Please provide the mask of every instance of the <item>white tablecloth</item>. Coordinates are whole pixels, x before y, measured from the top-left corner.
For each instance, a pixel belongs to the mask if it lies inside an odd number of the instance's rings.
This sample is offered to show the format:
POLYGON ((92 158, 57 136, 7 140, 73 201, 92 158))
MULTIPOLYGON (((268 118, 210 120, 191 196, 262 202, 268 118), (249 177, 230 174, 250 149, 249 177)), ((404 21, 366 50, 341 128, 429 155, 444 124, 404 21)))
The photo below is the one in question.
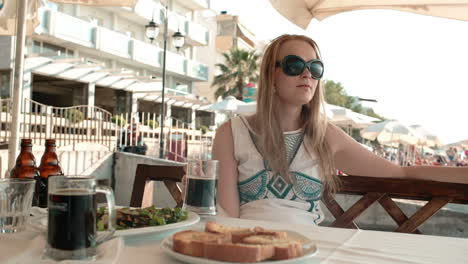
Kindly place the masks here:
MULTIPOLYGON (((182 229, 202 229, 206 220, 213 220, 226 225, 246 227, 259 226, 275 229, 295 231, 316 242, 319 252, 309 263, 338 264, 369 263, 375 264, 380 263, 386 264, 401 263, 422 264, 437 263, 464 264, 468 263, 468 239, 434 236, 359 230, 322 227, 318 227, 311 225, 291 225, 287 223, 279 223, 219 217, 212 218, 202 218, 202 221, 194 225, 182 229)), ((165 254, 160 245, 161 241, 166 237, 180 230, 180 229, 157 233, 124 237, 125 246, 121 250, 115 263, 122 264, 136 263, 141 264, 149 263, 168 264, 175 264, 182 263, 165 254)), ((26 233, 0 236, 0 263, 8 263, 6 255, 24 250, 21 243, 14 244, 10 242, 21 237, 34 237, 33 231, 26 233)))

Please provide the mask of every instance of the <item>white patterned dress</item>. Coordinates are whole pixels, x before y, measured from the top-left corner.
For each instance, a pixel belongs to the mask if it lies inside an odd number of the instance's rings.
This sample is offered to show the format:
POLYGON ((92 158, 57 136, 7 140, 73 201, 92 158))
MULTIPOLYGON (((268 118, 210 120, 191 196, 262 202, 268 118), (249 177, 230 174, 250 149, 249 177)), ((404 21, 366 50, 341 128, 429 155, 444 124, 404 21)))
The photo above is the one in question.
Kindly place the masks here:
POLYGON ((290 171, 296 180, 297 185, 289 184, 280 176, 272 172, 258 151, 255 142, 255 135, 244 117, 236 117, 231 120, 232 131, 234 140, 234 152, 238 165, 238 186, 240 202, 240 218, 262 220, 286 222, 293 224, 319 224, 323 219, 323 214, 320 208, 320 203, 322 188, 322 182, 320 178, 319 162, 315 153, 309 155, 304 146, 302 129, 284 133, 287 152, 287 157, 290 162, 290 171))

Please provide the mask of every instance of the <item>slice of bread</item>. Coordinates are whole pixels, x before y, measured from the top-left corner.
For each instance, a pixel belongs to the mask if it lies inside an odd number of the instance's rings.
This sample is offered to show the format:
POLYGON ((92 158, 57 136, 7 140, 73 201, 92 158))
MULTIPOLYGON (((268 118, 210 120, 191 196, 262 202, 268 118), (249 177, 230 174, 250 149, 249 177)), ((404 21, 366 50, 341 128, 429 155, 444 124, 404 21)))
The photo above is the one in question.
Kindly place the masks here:
POLYGON ((238 243, 236 244, 232 243, 222 244, 211 243, 207 243, 205 247, 205 257, 209 259, 220 261, 235 262, 246 263, 258 262, 272 258, 275 254, 275 247, 271 245, 256 245, 242 244, 238 243))
POLYGON ((266 235, 273 236, 280 239, 286 239, 287 237, 287 233, 283 231, 272 230, 266 229, 262 227, 255 227, 254 230, 255 234, 258 235, 266 235))
POLYGON ((204 232, 200 231, 187 230, 185 231, 178 232, 173 235, 173 247, 174 251, 187 255, 198 257, 204 257, 204 248, 207 243, 217 244, 224 243, 231 243, 231 237, 230 233, 226 233, 220 234, 204 232))
POLYGON ((256 227, 252 229, 236 227, 229 227, 213 222, 207 222, 205 226, 205 232, 189 230, 176 233, 173 236, 173 247, 174 251, 191 256, 200 257, 221 261, 247 263, 257 262, 269 259, 280 260, 295 258, 303 255, 302 246, 301 242, 287 238, 287 232, 265 229, 261 227, 256 227))
POLYGON ((288 239, 287 237, 279 238, 277 234, 271 235, 256 235, 247 237, 242 240, 242 243, 248 244, 259 245, 272 245, 275 249, 275 253, 272 259, 277 260, 281 260, 295 258, 303 255, 302 246, 300 242, 288 239))
POLYGON ((211 221, 206 223, 205 227, 205 231, 207 232, 221 234, 230 233, 232 237, 232 241, 233 243, 237 243, 241 242, 243 238, 256 234, 255 231, 254 231, 249 228, 234 227, 230 227, 219 224, 211 221))

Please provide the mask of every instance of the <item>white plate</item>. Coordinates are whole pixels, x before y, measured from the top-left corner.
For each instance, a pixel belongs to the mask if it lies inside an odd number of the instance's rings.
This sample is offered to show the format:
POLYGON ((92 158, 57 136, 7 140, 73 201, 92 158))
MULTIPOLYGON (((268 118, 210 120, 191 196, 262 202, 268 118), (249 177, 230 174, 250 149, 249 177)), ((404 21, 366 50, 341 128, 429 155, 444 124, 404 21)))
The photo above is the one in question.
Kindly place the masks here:
MULTIPOLYGON (((131 236, 135 235, 153 233, 160 232, 192 225, 200 221, 200 218, 198 214, 189 211, 187 219, 179 222, 164 225, 147 227, 137 228, 133 228, 122 230, 116 230, 114 235, 119 236, 131 236)), ((47 215, 43 215, 39 216, 31 217, 31 225, 41 231, 45 232, 47 229, 47 215)))
POLYGON ((198 214, 189 211, 188 213, 188 217, 186 220, 175 223, 157 226, 146 227, 140 228, 133 228, 122 230, 117 230, 114 235, 121 236, 128 236, 142 234, 146 234, 151 233, 160 232, 192 225, 200 221, 200 218, 198 214))
MULTIPOLYGON (((304 255, 300 257, 291 259, 283 260, 270 260, 258 262, 255 263, 268 264, 283 264, 304 263, 318 253, 318 249, 313 241, 302 235, 293 231, 285 230, 281 230, 288 233, 288 238, 294 239, 302 242, 303 246, 303 251, 304 255)), ((180 261, 188 263, 201 264, 219 264, 232 263, 230 262, 218 261, 214 260, 186 255, 173 251, 173 247, 172 234, 163 240, 161 244, 162 248, 166 253, 180 261)))

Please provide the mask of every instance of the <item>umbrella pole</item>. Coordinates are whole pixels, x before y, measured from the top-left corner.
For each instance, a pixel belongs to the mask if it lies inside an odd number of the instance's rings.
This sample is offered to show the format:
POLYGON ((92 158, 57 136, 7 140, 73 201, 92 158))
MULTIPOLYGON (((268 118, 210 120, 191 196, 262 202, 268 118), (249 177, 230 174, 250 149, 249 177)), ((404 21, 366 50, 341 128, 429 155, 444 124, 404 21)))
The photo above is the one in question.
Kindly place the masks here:
POLYGON ((21 103, 23 82, 24 56, 24 50, 26 30, 26 9, 28 0, 20 0, 18 3, 17 15, 16 34, 15 60, 14 69, 13 93, 12 112, 12 119, 9 143, 8 168, 8 173, 13 168, 18 151, 19 141, 19 128, 20 124, 19 119, 21 103))

